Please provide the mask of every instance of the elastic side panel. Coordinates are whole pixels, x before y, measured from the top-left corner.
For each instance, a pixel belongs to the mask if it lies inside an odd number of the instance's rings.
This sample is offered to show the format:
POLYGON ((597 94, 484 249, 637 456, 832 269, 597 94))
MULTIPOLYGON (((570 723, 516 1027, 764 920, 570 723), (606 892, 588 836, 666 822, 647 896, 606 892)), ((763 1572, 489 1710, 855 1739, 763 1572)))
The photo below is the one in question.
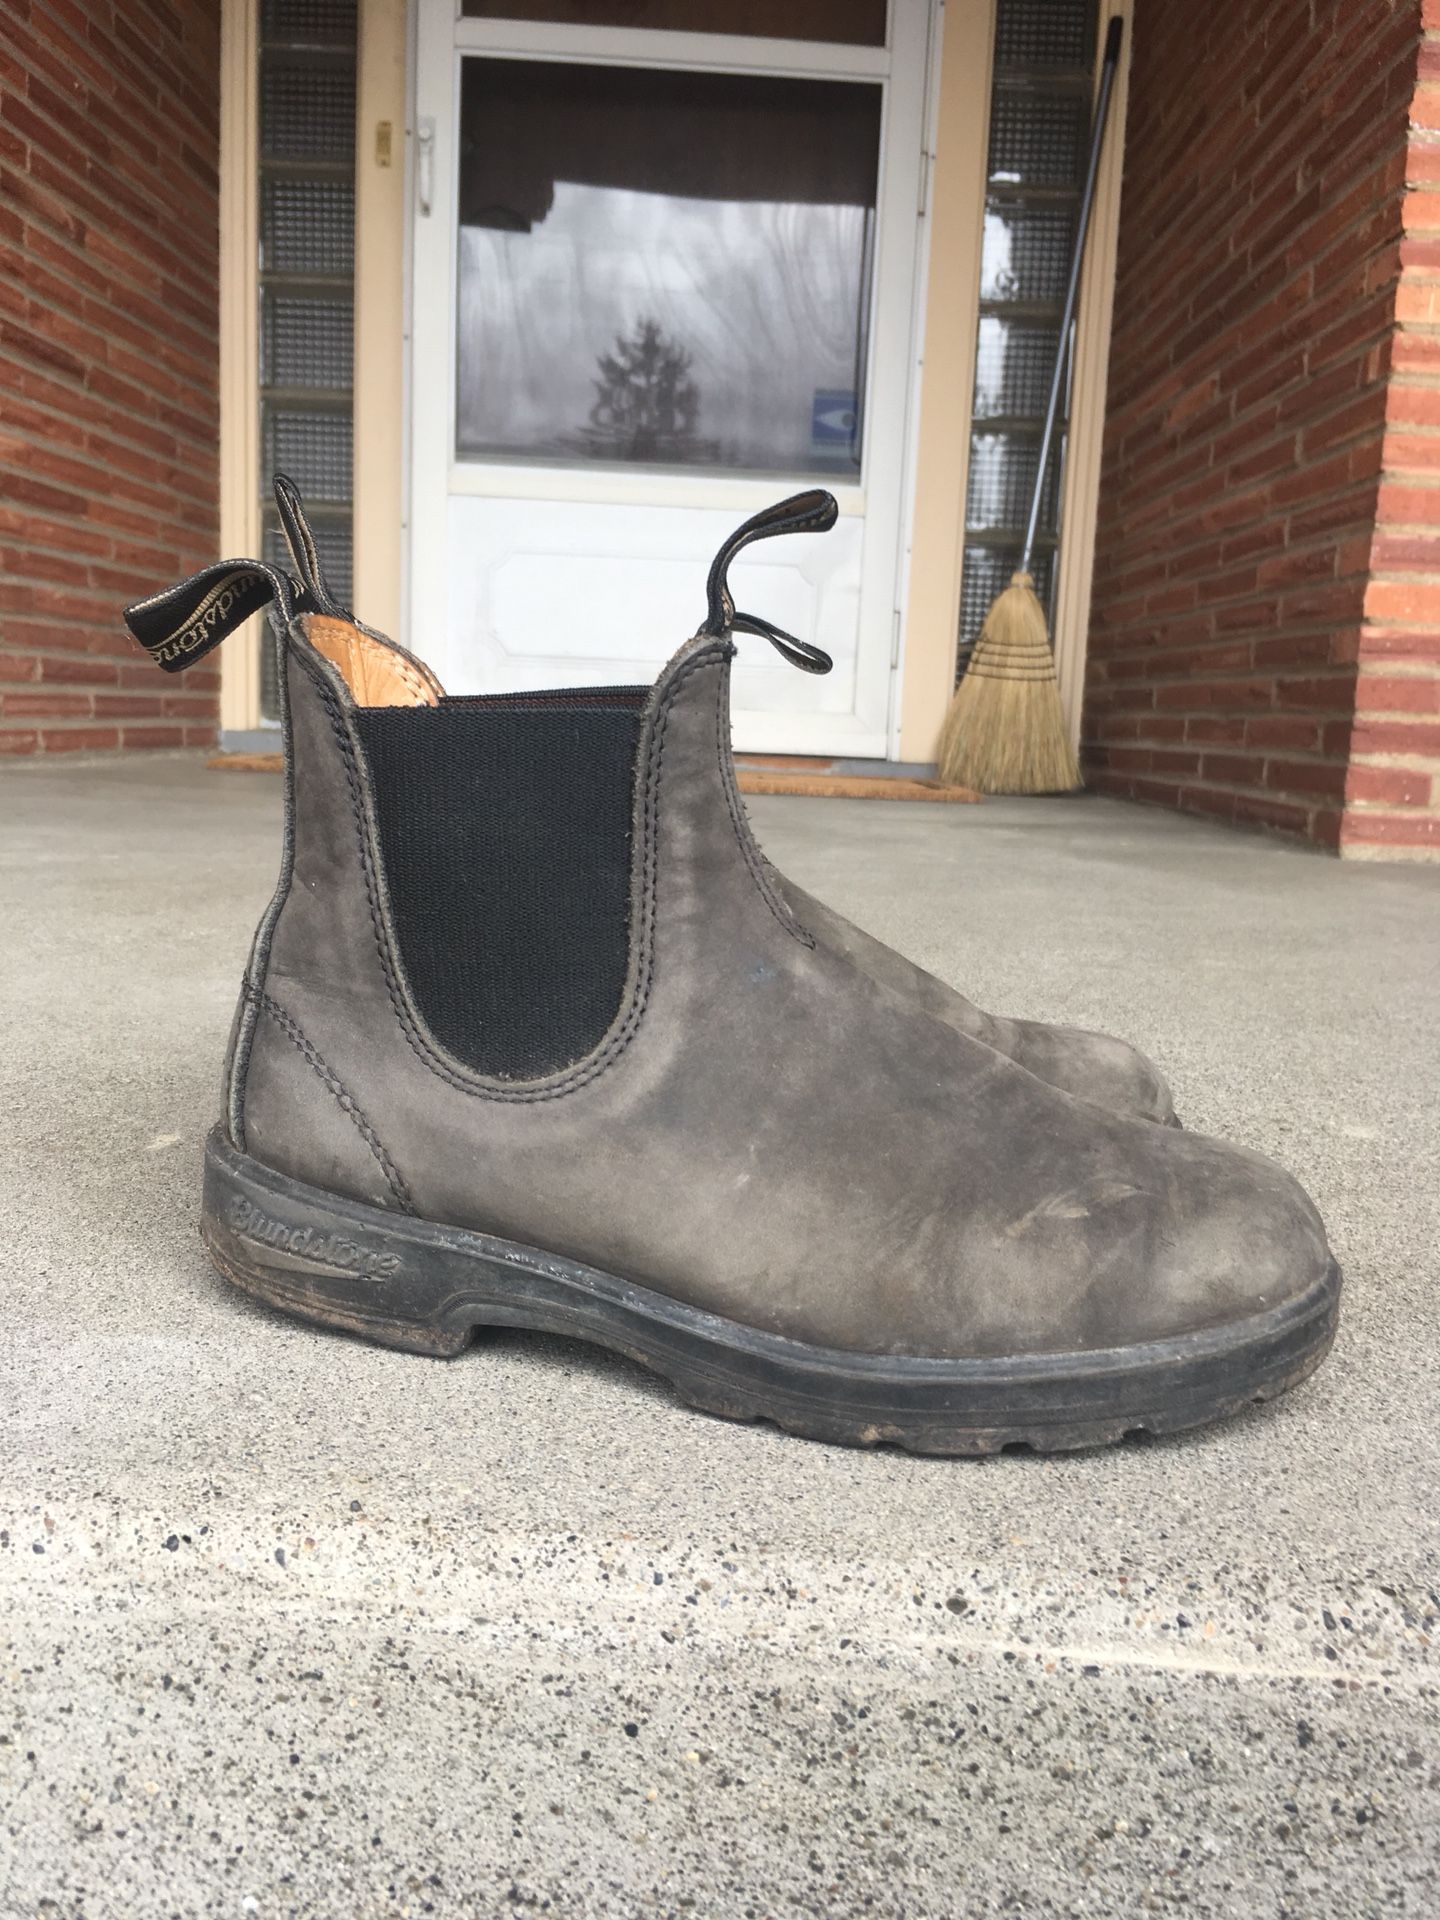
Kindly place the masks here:
POLYGON ((581 1058, 599 1043, 618 1011, 627 972, 632 788, 641 717, 634 705, 551 697, 531 701, 443 699, 438 706, 362 708, 353 715, 373 776, 382 855, 402 960, 421 1013, 437 1039, 454 1055, 485 1075, 533 1079, 581 1058))

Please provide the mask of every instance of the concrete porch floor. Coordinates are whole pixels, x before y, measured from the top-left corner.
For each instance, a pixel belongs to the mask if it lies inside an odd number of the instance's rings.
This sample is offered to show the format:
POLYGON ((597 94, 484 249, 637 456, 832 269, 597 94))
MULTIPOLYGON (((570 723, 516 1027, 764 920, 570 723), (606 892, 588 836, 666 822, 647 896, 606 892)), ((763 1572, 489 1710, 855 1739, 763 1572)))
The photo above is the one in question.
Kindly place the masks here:
POLYGON ((1121 1031, 1169 1068, 1185 1121, 1277 1155, 1315 1194, 1348 1277, 1345 1321, 1331 1361, 1289 1399, 1210 1433, 1085 1455, 944 1462, 826 1448, 701 1417, 630 1363, 553 1339, 496 1335, 446 1365, 304 1329, 247 1303, 213 1275, 195 1238, 199 1157, 244 954, 276 869, 279 780, 158 760, 9 770, 0 781, 0 1256, 7 1328, 0 1363, 0 1914, 77 1916, 720 1915, 1394 1916, 1440 1912, 1440 1271, 1440 873, 1341 865, 1285 845, 1111 802, 992 802, 974 809, 794 799, 751 802, 765 847, 794 877, 990 1006, 1121 1031))

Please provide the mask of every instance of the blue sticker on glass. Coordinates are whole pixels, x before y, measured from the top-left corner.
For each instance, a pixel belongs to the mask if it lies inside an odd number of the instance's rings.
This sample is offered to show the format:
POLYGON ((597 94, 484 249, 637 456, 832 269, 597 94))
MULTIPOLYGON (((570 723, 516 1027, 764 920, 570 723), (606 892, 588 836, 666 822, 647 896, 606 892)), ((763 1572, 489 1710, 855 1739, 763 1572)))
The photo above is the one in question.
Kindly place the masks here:
POLYGON ((815 390, 812 402, 812 444, 819 446, 852 444, 856 434, 855 394, 853 390, 823 390, 815 390))

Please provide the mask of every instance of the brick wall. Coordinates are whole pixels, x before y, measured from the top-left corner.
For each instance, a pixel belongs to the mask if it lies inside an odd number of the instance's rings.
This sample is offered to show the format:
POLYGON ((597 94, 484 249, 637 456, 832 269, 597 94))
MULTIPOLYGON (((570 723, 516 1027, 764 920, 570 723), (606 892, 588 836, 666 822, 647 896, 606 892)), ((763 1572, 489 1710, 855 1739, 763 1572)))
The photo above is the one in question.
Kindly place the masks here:
POLYGON ((180 680, 159 675, 129 640, 117 616, 121 605, 214 558, 217 538, 217 149, 219 0, 5 0, 0 13, 0 753, 200 745, 215 739, 219 672, 207 662, 180 680))
MULTIPOLYGON (((1101 790, 1303 834, 1332 847, 1341 839, 1347 792, 1357 670, 1379 612, 1369 604, 1371 553, 1381 466, 1395 429, 1387 426, 1388 373, 1400 256, 1401 210, 1419 31, 1419 0, 1247 0, 1201 9, 1183 0, 1137 0, 1084 736, 1089 777, 1101 790)), ((1388 698, 1381 674, 1361 697, 1388 698)))
POLYGON ((1398 288, 1375 532, 1360 640, 1351 759, 1341 836, 1343 851, 1353 857, 1440 857, 1440 0, 1425 0, 1417 87, 1411 111, 1398 288))

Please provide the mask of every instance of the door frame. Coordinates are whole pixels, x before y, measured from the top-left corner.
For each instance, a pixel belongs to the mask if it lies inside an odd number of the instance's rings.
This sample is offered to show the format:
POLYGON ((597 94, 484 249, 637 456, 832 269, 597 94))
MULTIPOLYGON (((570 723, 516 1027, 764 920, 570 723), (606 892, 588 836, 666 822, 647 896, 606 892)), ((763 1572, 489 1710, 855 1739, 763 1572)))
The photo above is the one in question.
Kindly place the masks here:
MULTIPOLYGON (((865 392, 868 420, 895 423, 887 430, 867 432, 861 481, 833 487, 842 514, 865 516, 853 718, 827 715, 811 724, 827 728, 836 744, 807 749, 873 759, 893 753, 898 723, 897 689, 912 483, 926 231, 924 217, 941 0, 892 0, 887 47, 869 48, 735 36, 457 19, 445 0, 416 0, 409 116, 414 151, 406 265, 407 306, 406 638, 446 674, 446 500, 452 495, 734 507, 737 519, 772 501, 787 485, 785 478, 530 467, 454 460, 456 225, 453 216, 460 58, 467 52, 498 57, 883 82, 874 272, 865 392), (448 288, 443 304, 415 299, 421 282, 448 288), (429 115, 422 130, 421 106, 443 99, 449 110, 429 115), (429 136, 429 158, 422 158, 421 131, 429 136), (428 188, 431 213, 420 208, 428 188)), ((753 750, 806 751, 799 734, 809 716, 751 714, 745 731, 753 750)))

